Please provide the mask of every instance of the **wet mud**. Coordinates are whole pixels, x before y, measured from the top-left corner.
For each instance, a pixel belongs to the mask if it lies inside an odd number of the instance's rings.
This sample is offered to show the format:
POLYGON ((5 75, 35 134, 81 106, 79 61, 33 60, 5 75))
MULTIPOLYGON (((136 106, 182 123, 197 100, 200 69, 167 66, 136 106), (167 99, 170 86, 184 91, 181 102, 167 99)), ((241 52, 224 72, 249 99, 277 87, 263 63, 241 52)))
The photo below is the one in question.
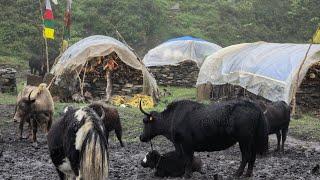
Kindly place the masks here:
MULTIPOLYGON (((29 139, 16 140, 16 131, 18 124, 8 120, 13 116, 14 106, 6 105, 0 105, 0 179, 59 179, 49 156, 45 137, 41 131, 38 134, 38 146, 33 146, 29 139)), ((300 179, 313 180, 320 179, 320 172, 315 168, 320 162, 320 147, 319 143, 307 142, 289 137, 286 145, 284 154, 272 152, 276 145, 275 139, 273 136, 270 140, 270 153, 265 157, 258 157, 255 165, 253 177, 248 179, 300 179)), ((113 138, 109 141, 110 171, 109 175, 110 179, 161 179, 154 176, 154 170, 140 167, 140 162, 144 156, 150 149, 150 145, 145 143, 139 143, 137 134, 135 138, 127 139, 125 143, 126 147, 121 148, 118 142, 113 138)), ((204 174, 194 173, 192 179, 213 179, 218 175, 224 179, 234 179, 231 175, 235 172, 239 165, 241 157, 238 144, 226 150, 218 152, 206 152, 196 153, 203 161, 203 168, 204 174)), ((162 153, 173 150, 172 144, 163 138, 157 138, 153 141, 155 149, 162 153)), ((170 179, 183 179, 181 178, 167 178, 170 179)), ((124 135, 131 132, 124 132, 124 135)))

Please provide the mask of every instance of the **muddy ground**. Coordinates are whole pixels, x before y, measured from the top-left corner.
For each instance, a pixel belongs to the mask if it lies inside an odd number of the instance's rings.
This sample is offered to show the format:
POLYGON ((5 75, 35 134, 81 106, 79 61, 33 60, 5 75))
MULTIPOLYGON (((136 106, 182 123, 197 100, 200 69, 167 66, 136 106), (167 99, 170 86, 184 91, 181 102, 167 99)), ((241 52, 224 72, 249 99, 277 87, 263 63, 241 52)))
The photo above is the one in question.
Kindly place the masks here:
MULTIPOLYGON (((8 105, 0 105, 0 131, 3 137, 0 141, 0 153, 2 150, 2 156, 0 155, 0 179, 58 179, 57 174, 48 154, 48 149, 46 143, 46 139, 40 131, 38 147, 34 147, 28 140, 17 141, 15 138, 17 124, 9 121, 13 115, 14 106, 8 105)), ((314 174, 310 171, 318 164, 320 164, 320 147, 319 143, 315 143, 297 140, 289 136, 284 155, 272 152, 266 157, 257 159, 254 171, 254 176, 250 179, 305 179, 307 180, 320 179, 320 173, 319 171, 314 174)), ((118 142, 114 139, 110 140, 110 179, 154 179, 153 171, 149 169, 145 169, 140 166, 140 162, 143 158, 146 152, 150 150, 149 144, 141 143, 137 140, 138 133, 132 134, 129 129, 124 134, 126 140, 126 148, 121 148, 118 142), (131 139, 126 138, 130 134, 131 139)), ((237 168, 240 161, 240 154, 238 144, 224 151, 206 153, 208 152, 196 153, 196 155, 201 157, 204 165, 203 169, 206 174, 194 173, 192 179, 213 179, 215 174, 221 175, 226 179, 234 179, 229 177, 237 168)), ((169 142, 162 138, 156 138, 154 141, 154 148, 163 153, 174 149, 169 142)), ((275 138, 271 138, 271 148, 274 149, 275 145, 275 138)))

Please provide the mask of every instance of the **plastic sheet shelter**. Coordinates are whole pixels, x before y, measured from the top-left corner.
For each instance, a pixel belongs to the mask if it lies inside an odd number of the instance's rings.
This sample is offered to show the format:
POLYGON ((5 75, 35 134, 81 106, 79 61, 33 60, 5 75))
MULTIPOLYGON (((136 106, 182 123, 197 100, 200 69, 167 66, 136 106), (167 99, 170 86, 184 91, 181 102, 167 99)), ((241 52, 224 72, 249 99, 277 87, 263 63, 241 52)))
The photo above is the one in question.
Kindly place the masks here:
POLYGON ((169 40, 152 49, 144 56, 143 63, 148 67, 155 66, 172 65, 176 66, 181 62, 187 60, 191 60, 197 63, 197 66, 200 68, 205 58, 215 52, 221 48, 220 46, 209 42, 202 39, 196 38, 189 36, 185 36, 169 40))
POLYGON ((308 70, 313 64, 320 61, 320 45, 313 45, 304 64, 302 64, 309 45, 310 44, 284 44, 260 42, 254 43, 247 43, 230 46, 222 49, 206 58, 200 70, 197 81, 198 90, 201 85, 208 83, 215 85, 231 84, 240 86, 252 93, 263 97, 272 101, 283 100, 289 104, 293 97, 293 92, 297 81, 299 68, 302 65, 300 73, 299 78, 299 86, 308 70))
MULTIPOLYGON (((65 71, 73 71, 81 69, 85 65, 87 61, 95 57, 104 56, 108 55, 114 51, 118 56, 126 65, 130 66, 135 69, 141 70, 143 75, 143 90, 145 94, 151 95, 157 99, 158 99, 158 88, 155 80, 145 67, 140 61, 137 57, 126 45, 115 39, 111 37, 99 35, 95 35, 83 39, 74 44, 70 47, 61 55, 56 64, 52 67, 51 73, 58 77, 62 75, 65 71)), ((59 78, 56 79, 59 80, 59 78)))

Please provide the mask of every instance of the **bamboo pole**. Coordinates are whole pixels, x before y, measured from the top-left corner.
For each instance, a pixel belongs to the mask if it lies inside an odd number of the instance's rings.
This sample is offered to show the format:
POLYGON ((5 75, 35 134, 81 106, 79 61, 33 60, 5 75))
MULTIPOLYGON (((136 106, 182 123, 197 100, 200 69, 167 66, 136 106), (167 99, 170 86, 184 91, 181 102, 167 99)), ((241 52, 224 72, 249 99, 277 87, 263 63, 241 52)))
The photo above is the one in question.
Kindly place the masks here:
MULTIPOLYGON (((46 37, 43 36, 45 43, 46 56, 47 68, 46 66, 47 70, 47 74, 49 71, 49 66, 48 51, 48 45, 46 37)), ((39 0, 39 6, 41 15, 42 25, 43 29, 42 27, 42 31, 44 29, 43 25, 44 27, 44 20, 43 15, 42 4, 41 0, 39 0)))
POLYGON ((296 94, 299 87, 300 72, 301 72, 302 67, 304 64, 308 56, 310 50, 313 44, 312 40, 311 42, 306 53, 302 62, 299 68, 297 74, 298 72, 296 82, 294 86, 293 95, 292 101, 293 101, 292 115, 295 115, 296 111, 296 94))

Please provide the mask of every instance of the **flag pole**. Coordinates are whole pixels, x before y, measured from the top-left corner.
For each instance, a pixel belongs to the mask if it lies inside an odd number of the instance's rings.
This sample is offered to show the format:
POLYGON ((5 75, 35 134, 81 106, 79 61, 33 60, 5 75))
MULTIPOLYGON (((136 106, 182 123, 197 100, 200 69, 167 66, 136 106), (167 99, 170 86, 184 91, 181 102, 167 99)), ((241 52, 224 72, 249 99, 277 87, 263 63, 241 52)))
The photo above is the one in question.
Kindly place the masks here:
MULTIPOLYGON (((45 43, 46 60, 47 64, 46 62, 47 66, 46 67, 47 69, 47 73, 49 73, 49 66, 48 51, 48 47, 47 38, 43 36, 45 43)), ((42 30, 43 32, 44 20, 43 15, 42 4, 41 0, 39 0, 39 4, 41 16, 42 24, 42 30)))

